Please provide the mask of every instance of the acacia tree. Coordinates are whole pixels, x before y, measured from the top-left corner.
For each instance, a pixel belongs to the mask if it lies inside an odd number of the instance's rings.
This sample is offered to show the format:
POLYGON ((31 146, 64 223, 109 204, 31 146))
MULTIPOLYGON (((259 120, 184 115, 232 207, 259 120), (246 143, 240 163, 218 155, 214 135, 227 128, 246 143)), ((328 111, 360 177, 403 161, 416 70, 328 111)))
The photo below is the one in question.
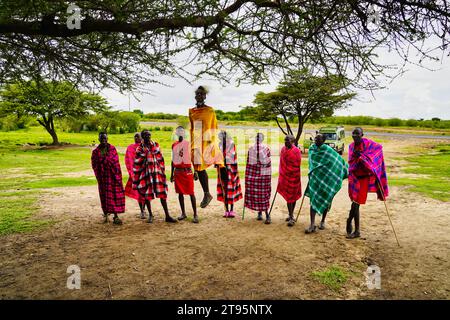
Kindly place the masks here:
POLYGON ((276 120, 278 126, 285 135, 289 134, 293 135, 298 143, 303 131, 304 124, 309 120, 318 120, 324 117, 329 117, 333 115, 334 111, 346 107, 348 103, 356 94, 349 92, 344 92, 348 85, 348 80, 336 75, 322 76, 315 76, 303 69, 304 70, 290 71, 280 83, 277 87, 275 92, 263 93, 265 92, 257 92, 254 102, 258 111, 266 116, 276 120), (297 124, 297 131, 294 135, 294 131, 289 121, 296 118, 297 124), (280 115, 284 124, 284 129, 280 121, 280 115))
POLYGON ((98 95, 80 91, 71 84, 67 82, 47 81, 28 81, 18 83, 5 85, 0 91, 0 110, 6 114, 16 114, 19 116, 27 115, 35 117, 38 123, 45 128, 47 132, 51 135, 53 142, 53 146, 59 144, 59 142, 55 127, 55 121, 71 117, 81 117, 86 115, 90 112, 104 112, 109 108, 105 99, 98 95))
POLYGON ((238 80, 256 83, 266 81, 271 74, 288 69, 306 68, 320 74, 337 74, 354 80, 353 84, 373 88, 384 67, 377 60, 376 49, 381 47, 396 53, 407 61, 414 47, 421 54, 419 58, 435 58, 448 51, 450 24, 450 11, 448 0, 214 0, 106 0, 72 1, 81 8, 81 29, 68 29, 66 22, 70 16, 67 12, 68 2, 63 0, 33 0, 31 6, 29 0, 5 0, 0 2, 0 83, 21 78, 31 79, 35 73, 49 79, 65 79, 73 83, 94 84, 100 87, 116 87, 122 90, 129 90, 140 84, 159 81, 161 75, 178 76, 191 78, 206 74, 219 79, 228 80, 234 77, 238 80), (440 40, 438 46, 427 49, 423 45, 425 40, 431 36, 440 40))

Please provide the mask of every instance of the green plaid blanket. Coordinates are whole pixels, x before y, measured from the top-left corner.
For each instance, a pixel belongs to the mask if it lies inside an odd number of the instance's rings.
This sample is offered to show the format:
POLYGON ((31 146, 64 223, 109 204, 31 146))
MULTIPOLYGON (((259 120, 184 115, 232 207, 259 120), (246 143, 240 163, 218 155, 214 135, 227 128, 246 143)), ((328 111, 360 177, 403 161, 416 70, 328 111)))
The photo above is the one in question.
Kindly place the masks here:
POLYGON ((330 209, 334 196, 342 188, 342 181, 348 177, 348 165, 342 157, 333 149, 327 145, 323 144, 319 149, 314 143, 308 151, 309 171, 309 180, 305 195, 309 197, 311 205, 315 212, 322 215, 325 210, 330 209))

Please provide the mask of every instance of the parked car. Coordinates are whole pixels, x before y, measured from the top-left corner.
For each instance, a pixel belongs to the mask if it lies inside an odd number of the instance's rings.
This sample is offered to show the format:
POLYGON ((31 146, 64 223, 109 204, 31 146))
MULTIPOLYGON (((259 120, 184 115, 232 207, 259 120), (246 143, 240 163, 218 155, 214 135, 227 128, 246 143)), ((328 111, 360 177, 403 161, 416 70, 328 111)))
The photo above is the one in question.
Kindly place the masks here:
MULTIPOLYGON (((319 133, 323 134, 326 138, 325 143, 337 151, 341 155, 343 154, 345 147, 344 141, 345 139, 345 131, 343 126, 337 126, 333 127, 323 127, 316 131, 316 134, 319 133)), ((305 133, 303 145, 304 150, 309 149, 314 142, 314 136, 309 133, 305 133)))

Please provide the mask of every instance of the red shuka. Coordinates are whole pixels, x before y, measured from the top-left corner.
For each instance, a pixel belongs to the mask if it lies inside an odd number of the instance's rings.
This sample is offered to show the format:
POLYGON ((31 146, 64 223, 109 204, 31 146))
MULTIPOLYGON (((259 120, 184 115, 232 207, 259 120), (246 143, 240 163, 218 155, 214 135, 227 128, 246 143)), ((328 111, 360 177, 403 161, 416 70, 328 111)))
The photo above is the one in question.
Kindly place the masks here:
POLYGON ((288 203, 292 203, 296 201, 300 198, 302 194, 301 187, 301 175, 300 171, 301 159, 301 153, 300 149, 293 145, 290 149, 284 146, 280 152, 280 156, 279 175, 278 182, 277 191, 288 203))

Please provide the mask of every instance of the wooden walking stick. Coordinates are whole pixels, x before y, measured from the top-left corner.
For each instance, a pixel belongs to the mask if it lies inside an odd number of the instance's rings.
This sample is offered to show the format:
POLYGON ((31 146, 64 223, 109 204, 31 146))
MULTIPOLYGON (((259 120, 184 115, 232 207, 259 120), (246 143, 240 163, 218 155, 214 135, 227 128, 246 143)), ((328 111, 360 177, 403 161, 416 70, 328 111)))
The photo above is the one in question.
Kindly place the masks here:
POLYGON ((270 216, 274 203, 277 195, 277 193, 276 191, 270 208, 268 215, 270 216))
POLYGON ((309 180, 308 183, 302 198, 301 204, 295 220, 296 223, 297 221, 299 216, 302 208, 306 192, 306 189, 307 191, 309 184, 309 180))
POLYGON ((227 210, 227 208, 226 203, 227 199, 226 195, 222 181, 221 176, 220 167, 218 167, 218 175, 219 181, 221 188, 223 196, 224 204, 224 208, 226 212, 227 210))
POLYGON ((376 178, 377 183, 381 193, 385 207, 388 218, 394 234, 398 245, 400 248, 400 245, 395 229, 391 220, 390 216, 386 202, 386 199, 384 195, 384 192, 378 179, 376 178))
POLYGON ((242 216, 242 220, 244 220, 245 208, 245 204, 244 204, 242 216))

